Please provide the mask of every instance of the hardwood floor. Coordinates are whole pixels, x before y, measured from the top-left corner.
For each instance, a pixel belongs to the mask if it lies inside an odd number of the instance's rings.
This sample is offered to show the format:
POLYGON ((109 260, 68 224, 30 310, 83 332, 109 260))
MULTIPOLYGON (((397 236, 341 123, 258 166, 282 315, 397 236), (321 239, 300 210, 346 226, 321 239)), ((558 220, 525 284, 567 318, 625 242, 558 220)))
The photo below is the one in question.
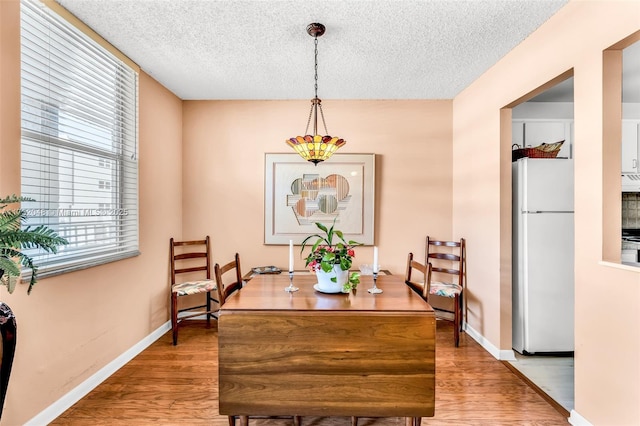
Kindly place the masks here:
MULTIPOLYGON (((217 332, 216 328, 206 329, 203 322, 181 328, 178 347, 172 346, 170 331, 55 420, 51 425, 203 425, 228 426, 228 418, 218 414, 217 351, 217 332)), ((495 359, 463 332, 459 348, 454 348, 452 324, 446 321, 438 321, 436 351, 436 394, 435 417, 423 419, 423 425, 563 425, 568 424, 567 419, 501 362, 495 359)), ((351 419, 338 417, 303 417, 302 426, 349 426, 351 419)), ((361 418, 358 426, 404 426, 404 418, 361 418)), ((292 425, 291 419, 250 419, 251 426, 292 425)))

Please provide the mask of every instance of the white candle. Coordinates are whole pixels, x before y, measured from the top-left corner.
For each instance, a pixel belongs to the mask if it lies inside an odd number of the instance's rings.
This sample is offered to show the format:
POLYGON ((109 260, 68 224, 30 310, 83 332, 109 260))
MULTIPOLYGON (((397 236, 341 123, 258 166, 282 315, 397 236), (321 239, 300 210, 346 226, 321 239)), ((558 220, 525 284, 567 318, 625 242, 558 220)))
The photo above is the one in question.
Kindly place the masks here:
POLYGON ((289 272, 293 272, 294 268, 294 263, 293 246, 293 242, 294 241, 290 240, 289 245, 289 272))
POLYGON ((374 246, 373 259, 373 272, 375 273, 379 272, 378 257, 378 247, 376 246, 374 246))

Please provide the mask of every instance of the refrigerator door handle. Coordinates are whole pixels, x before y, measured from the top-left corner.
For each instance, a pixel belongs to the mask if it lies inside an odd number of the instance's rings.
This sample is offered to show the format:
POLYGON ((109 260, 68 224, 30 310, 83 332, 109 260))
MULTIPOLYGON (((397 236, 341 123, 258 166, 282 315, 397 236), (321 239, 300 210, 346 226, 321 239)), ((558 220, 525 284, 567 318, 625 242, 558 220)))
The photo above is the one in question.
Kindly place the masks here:
POLYGON ((531 214, 550 213, 574 213, 574 211, 534 211, 522 210, 522 213, 525 214, 531 214))

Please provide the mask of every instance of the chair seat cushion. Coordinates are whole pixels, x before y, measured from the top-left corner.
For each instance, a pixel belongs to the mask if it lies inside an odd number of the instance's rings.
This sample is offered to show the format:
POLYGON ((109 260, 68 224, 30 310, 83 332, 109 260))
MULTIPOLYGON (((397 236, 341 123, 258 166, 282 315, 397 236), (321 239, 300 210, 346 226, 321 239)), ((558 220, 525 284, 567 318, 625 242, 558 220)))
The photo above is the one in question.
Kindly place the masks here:
POLYGON ((447 283, 436 281, 432 281, 430 288, 430 294, 444 297, 453 298, 457 295, 461 294, 463 288, 459 285, 454 283, 447 283))
POLYGON ((202 280, 198 281, 190 281, 173 285, 172 288, 172 292, 176 293, 180 296, 202 293, 211 291, 216 289, 216 282, 213 280, 202 280))

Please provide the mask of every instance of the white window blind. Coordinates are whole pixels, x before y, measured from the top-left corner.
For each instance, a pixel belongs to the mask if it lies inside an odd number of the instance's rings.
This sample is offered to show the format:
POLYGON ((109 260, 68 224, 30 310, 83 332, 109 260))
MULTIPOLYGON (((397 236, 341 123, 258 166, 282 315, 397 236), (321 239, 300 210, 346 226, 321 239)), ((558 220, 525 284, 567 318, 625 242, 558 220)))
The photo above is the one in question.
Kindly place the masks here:
POLYGON ((28 216, 25 226, 47 225, 69 241, 69 245, 61 246, 57 254, 28 250, 38 268, 39 278, 138 255, 138 179, 137 134, 138 77, 137 73, 90 38, 38 1, 21 0, 21 116, 22 124, 21 165, 22 173, 21 194, 37 201, 21 203, 28 216))

